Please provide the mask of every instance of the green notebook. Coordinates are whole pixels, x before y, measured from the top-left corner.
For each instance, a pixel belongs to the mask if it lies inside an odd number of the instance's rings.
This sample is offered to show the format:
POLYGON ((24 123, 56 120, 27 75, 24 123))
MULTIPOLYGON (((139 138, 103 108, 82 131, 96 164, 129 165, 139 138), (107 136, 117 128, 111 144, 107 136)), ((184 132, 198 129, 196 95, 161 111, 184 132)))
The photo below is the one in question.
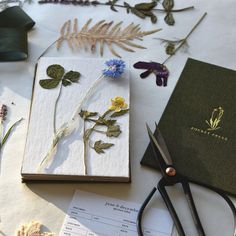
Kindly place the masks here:
MULTIPOLYGON (((164 137, 175 166, 180 173, 186 176, 193 182, 213 186, 233 195, 236 195, 236 71, 231 70, 192 59, 188 59, 183 71, 158 125, 164 137)), ((155 168, 159 168, 154 158, 151 146, 149 144, 141 162, 142 165, 146 165, 155 168)))

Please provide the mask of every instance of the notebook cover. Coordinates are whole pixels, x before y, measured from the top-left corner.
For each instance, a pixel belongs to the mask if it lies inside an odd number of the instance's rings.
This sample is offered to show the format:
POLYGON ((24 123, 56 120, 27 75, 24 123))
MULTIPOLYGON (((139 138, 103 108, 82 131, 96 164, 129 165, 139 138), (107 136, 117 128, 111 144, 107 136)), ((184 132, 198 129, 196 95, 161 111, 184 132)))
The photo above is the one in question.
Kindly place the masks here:
MULTIPOLYGON (((236 196, 236 173, 235 169, 236 165, 236 108, 235 104, 236 100, 236 72, 232 70, 224 68, 192 59, 188 59, 183 71, 167 105, 158 125, 166 141, 168 148, 178 172, 188 177, 191 181, 215 187, 236 196)), ((149 144, 141 161, 141 165, 146 165, 155 168, 159 168, 154 158, 150 144, 149 144)))

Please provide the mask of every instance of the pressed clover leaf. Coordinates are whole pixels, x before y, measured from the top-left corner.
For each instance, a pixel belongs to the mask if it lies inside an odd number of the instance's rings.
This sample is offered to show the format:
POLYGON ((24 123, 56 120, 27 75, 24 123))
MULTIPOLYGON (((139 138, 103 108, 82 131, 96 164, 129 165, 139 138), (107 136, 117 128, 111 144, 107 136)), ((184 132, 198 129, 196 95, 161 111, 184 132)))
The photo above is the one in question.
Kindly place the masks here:
POLYGON ((51 89, 56 88, 59 84, 61 80, 59 79, 43 79, 45 80, 40 80, 39 83, 42 88, 47 89, 51 89))
POLYGON ((68 80, 72 82, 78 82, 79 79, 81 74, 79 72, 75 71, 70 71, 66 73, 63 78, 64 79, 68 80))
POLYGON ((40 80, 39 83, 44 89, 52 89, 57 87, 60 83, 61 81, 63 86, 68 86, 74 83, 78 82, 79 79, 81 74, 79 72, 75 71, 70 71, 66 73, 65 74, 65 70, 61 65, 55 64, 53 64, 48 67, 46 72, 48 76, 52 78, 53 79, 48 79, 40 80))
POLYGON ((47 69, 47 75, 53 79, 60 80, 61 80, 65 72, 64 68, 61 66, 57 64, 52 64, 54 65, 50 65, 47 69))
POLYGON ((68 86, 72 84, 73 83, 74 83, 78 82, 81 74, 78 72, 74 71, 70 71, 66 73, 63 77, 62 82, 63 86, 68 86))

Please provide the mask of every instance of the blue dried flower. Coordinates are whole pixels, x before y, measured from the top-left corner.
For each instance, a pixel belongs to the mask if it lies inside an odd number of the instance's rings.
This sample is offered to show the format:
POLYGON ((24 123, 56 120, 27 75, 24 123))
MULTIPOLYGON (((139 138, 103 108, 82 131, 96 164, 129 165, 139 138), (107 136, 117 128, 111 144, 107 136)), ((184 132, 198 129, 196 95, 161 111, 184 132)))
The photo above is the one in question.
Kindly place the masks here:
POLYGON ((114 78, 118 78, 124 73, 125 67, 125 62, 123 60, 117 59, 112 59, 108 61, 107 60, 105 64, 106 64, 108 68, 104 69, 103 71, 103 75, 109 77, 114 78))

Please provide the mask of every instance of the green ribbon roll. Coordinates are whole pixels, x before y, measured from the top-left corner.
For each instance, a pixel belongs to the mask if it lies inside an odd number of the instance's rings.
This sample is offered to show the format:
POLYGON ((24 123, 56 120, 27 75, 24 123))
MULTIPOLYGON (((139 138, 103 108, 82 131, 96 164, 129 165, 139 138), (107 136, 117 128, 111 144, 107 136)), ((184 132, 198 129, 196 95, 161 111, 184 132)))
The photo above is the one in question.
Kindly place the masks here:
POLYGON ((27 32, 34 26, 35 22, 18 6, 14 6, 6 9, 0 13, 0 61, 14 61, 25 60, 28 56, 28 49, 27 32))

